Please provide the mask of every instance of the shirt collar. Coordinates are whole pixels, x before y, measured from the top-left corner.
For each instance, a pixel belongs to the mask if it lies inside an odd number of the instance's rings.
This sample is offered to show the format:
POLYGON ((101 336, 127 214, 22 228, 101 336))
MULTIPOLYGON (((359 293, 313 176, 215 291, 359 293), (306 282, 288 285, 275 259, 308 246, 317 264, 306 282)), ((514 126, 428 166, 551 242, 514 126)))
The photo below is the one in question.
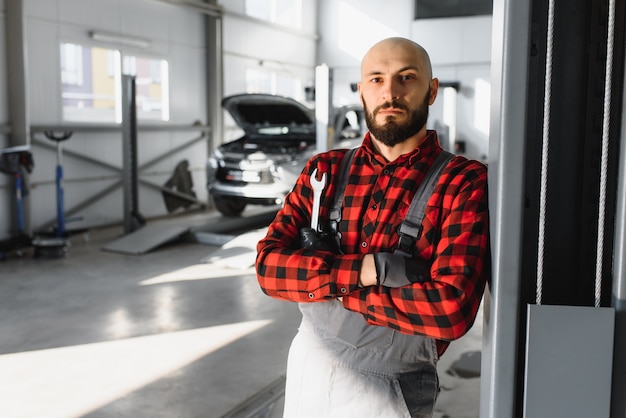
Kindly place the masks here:
MULTIPOLYGON (((420 145, 412 151, 399 157, 397 161, 398 164, 403 164, 408 161, 409 166, 415 164, 419 158, 425 158, 429 160, 433 158, 438 154, 441 147, 439 143, 436 131, 432 130, 427 130, 427 133, 420 145)), ((367 132, 363 140, 362 145, 366 152, 366 154, 372 163, 376 160, 383 165, 387 164, 385 160, 378 154, 373 145, 370 132, 367 132)))

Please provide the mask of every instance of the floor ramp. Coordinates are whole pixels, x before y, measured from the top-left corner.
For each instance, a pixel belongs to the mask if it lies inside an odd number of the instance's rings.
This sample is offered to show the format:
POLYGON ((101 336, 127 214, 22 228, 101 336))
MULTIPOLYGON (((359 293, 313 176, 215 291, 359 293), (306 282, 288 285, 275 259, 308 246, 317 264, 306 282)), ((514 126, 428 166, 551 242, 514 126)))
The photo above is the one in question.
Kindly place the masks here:
POLYGON ((142 255, 160 246, 179 239, 180 237, 189 232, 190 226, 172 225, 165 225, 155 224, 153 225, 147 225, 138 230, 124 236, 106 245, 102 250, 131 255, 142 255))

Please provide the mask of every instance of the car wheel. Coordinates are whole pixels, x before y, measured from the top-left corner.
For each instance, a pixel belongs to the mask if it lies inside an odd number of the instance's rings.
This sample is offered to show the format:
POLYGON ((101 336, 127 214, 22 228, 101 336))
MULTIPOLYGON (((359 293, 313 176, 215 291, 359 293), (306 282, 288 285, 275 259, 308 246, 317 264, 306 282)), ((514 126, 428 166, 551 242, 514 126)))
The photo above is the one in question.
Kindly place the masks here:
POLYGON ((216 207, 219 212, 226 216, 240 216, 246 206, 246 202, 240 199, 227 197, 217 196, 213 196, 213 200, 216 207))

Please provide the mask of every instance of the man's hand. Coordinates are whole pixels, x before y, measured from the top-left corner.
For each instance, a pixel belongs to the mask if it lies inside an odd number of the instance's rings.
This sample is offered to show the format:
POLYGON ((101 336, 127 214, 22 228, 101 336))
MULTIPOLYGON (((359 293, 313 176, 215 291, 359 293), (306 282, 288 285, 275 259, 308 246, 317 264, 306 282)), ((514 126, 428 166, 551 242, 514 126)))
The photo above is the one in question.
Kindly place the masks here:
POLYGON ((430 275, 430 265, 427 261, 408 258, 402 256, 389 253, 366 254, 362 261, 359 282, 362 287, 377 285, 389 287, 402 287, 417 282, 423 282, 431 280, 430 275))
POLYGON ((341 254, 341 251, 334 236, 334 235, 322 232, 318 233, 313 228, 300 228, 300 242, 301 248, 325 251, 331 252, 337 254, 341 254))
POLYGON ((372 286, 377 284, 377 274, 373 254, 366 254, 362 260, 359 281, 360 286, 363 287, 372 286))
POLYGON ((383 252, 373 254, 374 262, 379 285, 393 288, 405 286, 417 282, 421 283, 431 280, 430 270, 431 264, 429 261, 417 258, 409 258, 402 255, 398 255, 390 253, 383 252))

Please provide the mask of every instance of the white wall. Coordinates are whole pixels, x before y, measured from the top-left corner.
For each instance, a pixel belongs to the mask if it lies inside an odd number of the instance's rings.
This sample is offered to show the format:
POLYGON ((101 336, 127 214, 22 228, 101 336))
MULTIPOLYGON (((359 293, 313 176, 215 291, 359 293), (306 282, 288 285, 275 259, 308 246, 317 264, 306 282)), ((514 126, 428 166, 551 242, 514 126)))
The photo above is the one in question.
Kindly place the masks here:
MULTIPOLYGON (((221 1, 225 11, 223 22, 224 44, 224 96, 248 92, 246 84, 246 71, 253 70, 275 72, 287 78, 296 80, 298 84, 296 88, 284 87, 275 91, 253 91, 257 92, 282 94, 304 102, 304 88, 314 84, 315 64, 315 56, 317 47, 316 22, 316 0, 302 0, 302 24, 299 30, 250 18, 245 15, 245 4, 244 0, 232 1, 221 1)), ((224 142, 234 139, 241 133, 231 118, 225 115, 224 142)))
MULTIPOLYGON (((491 48, 491 31, 492 21, 491 16, 478 16, 474 17, 418 20, 413 22, 412 39, 421 44, 429 53, 433 67, 434 76, 440 80, 449 82, 456 81, 460 82, 460 89, 457 95, 456 112, 456 139, 466 141, 466 157, 485 161, 488 154, 489 100, 491 48)), ((441 95, 431 109, 429 125, 433 126, 436 120, 442 120, 441 95)))
MULTIPOLYGON (((27 52, 30 125, 63 125, 60 92, 59 43, 66 42, 116 49, 139 56, 165 59, 169 62, 170 85, 170 120, 162 125, 191 125, 196 121, 207 124, 205 97, 205 48, 204 17, 191 9, 152 0, 24 0, 27 52), (130 49, 121 45, 94 42, 88 35, 90 29, 147 39, 151 45, 146 49, 130 49)), ((35 167, 30 179, 31 227, 36 231, 56 218, 56 210, 54 181, 56 159, 55 153, 37 144, 37 139, 49 142, 42 133, 33 134, 32 149, 35 167)), ((69 210, 89 197, 95 195, 120 179, 119 173, 68 156, 64 157, 65 191, 65 209, 69 210)), ((177 163, 185 158, 189 161, 196 194, 200 200, 207 200, 204 171, 208 141, 202 141, 139 173, 141 178, 162 185, 170 178, 177 163)), ((122 166, 121 133, 94 133, 76 132, 64 145, 64 149, 94 158, 118 167, 122 166)), ((121 187, 105 198, 77 213, 75 217, 81 219, 67 224, 70 229, 118 223, 123 219, 123 201, 121 187)), ((199 135, 197 132, 140 132, 138 139, 138 166, 199 135)), ((160 216, 167 213, 160 191, 139 186, 139 212, 146 217, 160 216)), ((0 237, 9 233, 13 226, 4 221, 4 231, 0 227, 0 237)), ((0 222, 8 217, 6 205, 0 208, 0 222)), ((6 119, 0 106, 0 118, 6 119)), ((0 73, 4 76, 4 64, 0 73)))
POLYGON ((324 63, 333 69, 333 101, 336 106, 359 103, 358 94, 351 91, 349 84, 360 81, 360 62, 363 56, 372 45, 378 41, 391 36, 411 37, 411 24, 413 13, 413 0, 388 0, 384 2, 373 0, 321 0, 319 8, 319 24, 320 42, 318 52, 318 63, 324 63))

